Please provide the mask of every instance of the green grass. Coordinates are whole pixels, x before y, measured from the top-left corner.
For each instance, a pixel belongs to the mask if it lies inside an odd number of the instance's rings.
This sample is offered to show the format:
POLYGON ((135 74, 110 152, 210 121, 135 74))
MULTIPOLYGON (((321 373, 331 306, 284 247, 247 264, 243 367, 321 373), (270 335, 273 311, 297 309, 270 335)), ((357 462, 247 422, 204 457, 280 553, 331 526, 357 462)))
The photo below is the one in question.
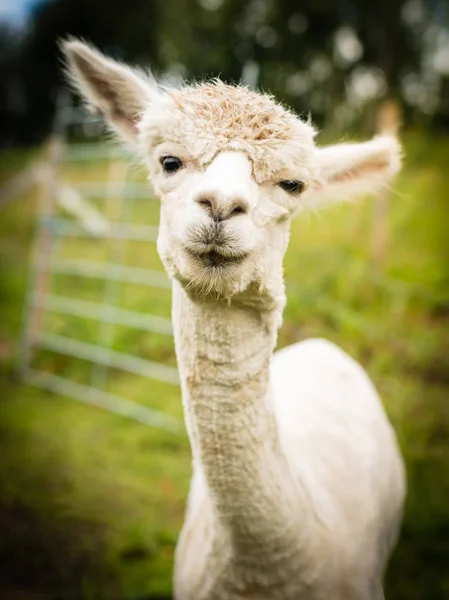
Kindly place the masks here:
MULTIPOLYGON (((381 267, 373 265, 371 247, 373 199, 336 207, 295 220, 285 266, 289 297, 279 346, 312 336, 322 336, 337 342, 365 366, 380 391, 406 457, 409 487, 403 531, 387 577, 388 600, 442 600, 449 597, 449 471, 449 246, 447 239, 449 172, 446 167, 449 139, 409 132, 404 137, 407 161, 390 199, 386 256, 381 267)), ((3 373, 0 421, 2 456, 0 463, 0 555, 8 576, 0 574, 0 587, 44 594, 45 598, 128 599, 170 595, 173 553, 182 518, 190 473, 190 457, 187 440, 21 384, 11 373, 20 329, 36 197, 32 191, 0 212, 1 309, 0 346, 3 373)), ((182 418, 179 388, 113 371, 108 378, 107 390, 182 418)), ((162 269, 153 244, 127 243, 116 249, 108 242, 79 240, 62 243, 57 250, 61 257, 101 260, 120 255, 127 265, 162 269)), ((170 337, 114 326, 113 348, 174 365, 173 341, 170 337)), ((121 307, 166 316, 170 314, 170 292, 129 285, 112 289, 121 307)), ((44 320, 46 330, 95 343, 101 342, 101 330, 96 321, 48 314, 44 320)), ((94 374, 90 363, 41 351, 33 356, 33 365, 87 383, 94 374)), ((52 282, 53 292, 102 303, 107 291, 103 282, 58 275, 52 282)), ((158 204, 150 198, 127 205, 127 221, 141 224, 157 224, 158 204)), ((82 177, 101 181, 106 172, 103 165, 82 169, 76 165, 65 173, 73 182, 82 177)), ((98 206, 113 214, 117 208, 97 200, 98 206)))

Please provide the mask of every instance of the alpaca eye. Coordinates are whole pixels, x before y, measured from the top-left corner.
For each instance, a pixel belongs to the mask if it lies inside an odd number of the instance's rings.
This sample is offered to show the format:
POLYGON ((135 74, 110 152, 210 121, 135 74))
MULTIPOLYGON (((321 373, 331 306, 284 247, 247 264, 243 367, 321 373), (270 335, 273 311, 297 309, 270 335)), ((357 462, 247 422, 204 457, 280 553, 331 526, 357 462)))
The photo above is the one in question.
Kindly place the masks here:
POLYGON ((161 162, 163 169, 166 173, 173 173, 179 170, 182 166, 182 162, 179 158, 172 156, 165 156, 161 158, 161 162))
POLYGON ((278 184, 282 189, 288 193, 293 194, 298 194, 303 192, 305 188, 305 183, 300 181, 292 180, 285 180, 287 181, 282 181, 278 184))

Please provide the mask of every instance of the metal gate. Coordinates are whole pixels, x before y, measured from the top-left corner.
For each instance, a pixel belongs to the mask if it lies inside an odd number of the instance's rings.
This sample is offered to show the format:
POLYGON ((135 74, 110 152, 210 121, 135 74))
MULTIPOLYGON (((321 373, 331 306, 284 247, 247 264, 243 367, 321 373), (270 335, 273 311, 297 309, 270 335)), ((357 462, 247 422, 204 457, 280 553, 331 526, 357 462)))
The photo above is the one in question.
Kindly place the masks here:
POLYGON ((111 143, 98 141, 102 122, 73 105, 67 93, 60 93, 54 133, 47 147, 41 175, 41 194, 25 309, 24 324, 20 355, 20 372, 25 381, 41 388, 88 403, 153 426, 176 432, 182 429, 180 420, 111 391, 110 373, 116 371, 161 381, 168 385, 178 385, 178 375, 174 360, 171 322, 169 317, 170 283, 162 269, 130 264, 127 256, 129 247, 137 244, 138 250, 130 254, 139 259, 147 257, 157 264, 155 245, 157 234, 157 218, 152 224, 142 223, 146 214, 156 215, 157 205, 150 186, 117 148, 111 143), (147 356, 148 352, 130 352, 126 343, 126 335, 122 335, 122 347, 117 348, 116 328, 134 331, 139 337, 146 333, 163 339, 158 346, 169 359, 168 363, 147 356), (121 297, 131 286, 161 292, 153 304, 164 309, 165 316, 146 313, 146 304, 141 302, 143 310, 137 312, 134 305, 123 307, 121 297), (67 357, 64 374, 48 360, 42 359, 42 353, 67 357), (81 361, 83 368, 73 377, 69 362, 81 361), (84 286, 93 297, 79 295, 84 286), (74 135, 82 140, 75 143, 67 142, 74 135))

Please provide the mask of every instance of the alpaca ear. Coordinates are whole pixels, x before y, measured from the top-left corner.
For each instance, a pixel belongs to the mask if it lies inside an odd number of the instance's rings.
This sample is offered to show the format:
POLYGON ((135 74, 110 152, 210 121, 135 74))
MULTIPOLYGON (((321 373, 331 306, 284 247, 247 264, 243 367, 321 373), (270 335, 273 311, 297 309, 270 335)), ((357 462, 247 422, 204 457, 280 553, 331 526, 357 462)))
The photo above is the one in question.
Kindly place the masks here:
POLYGON ((60 44, 67 61, 67 75, 73 86, 87 102, 95 109, 104 113, 108 124, 128 142, 135 143, 137 136, 137 123, 141 114, 152 99, 158 92, 156 83, 150 78, 105 56, 85 43, 75 39, 69 39, 60 44))
POLYGON ((324 199, 347 200, 361 195, 374 193, 387 184, 400 169, 401 163, 401 148, 396 138, 389 136, 382 136, 367 142, 359 143, 345 143, 323 148, 317 150, 318 170, 318 175, 308 194, 311 198, 319 197, 324 199))

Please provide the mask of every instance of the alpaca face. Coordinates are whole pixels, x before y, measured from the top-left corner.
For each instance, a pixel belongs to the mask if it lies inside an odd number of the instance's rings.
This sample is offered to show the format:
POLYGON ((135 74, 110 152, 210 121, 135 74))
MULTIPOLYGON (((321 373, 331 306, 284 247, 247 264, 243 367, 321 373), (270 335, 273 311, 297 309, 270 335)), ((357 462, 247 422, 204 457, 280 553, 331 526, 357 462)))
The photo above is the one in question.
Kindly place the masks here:
POLYGON ((256 183, 250 159, 244 152, 222 151, 205 168, 200 168, 187 153, 164 144, 155 153, 160 166, 157 174, 152 177, 157 183, 162 202, 158 247, 159 254, 169 274, 177 279, 191 291, 202 296, 229 297, 248 288, 251 283, 261 284, 266 270, 281 270, 281 263, 287 244, 290 215, 288 207, 290 196, 298 196, 302 185, 291 180, 280 180, 290 184, 293 191, 285 191, 277 181, 267 182, 262 186, 256 183), (180 161, 178 170, 171 171, 176 153, 180 161))
POLYGON ((68 71, 71 81, 88 102, 104 114, 109 125, 146 163, 153 186, 161 201, 161 217, 158 249, 168 273, 193 293, 204 296, 229 297, 247 290, 270 290, 275 297, 282 293, 282 260, 287 247, 290 221, 297 212, 324 199, 348 199, 358 195, 375 192, 398 171, 400 164, 400 149, 396 139, 386 136, 358 144, 341 144, 321 149, 315 146, 313 128, 269 97, 240 86, 230 86, 218 81, 173 89, 159 85, 149 76, 113 61, 81 42, 74 40, 63 43, 63 49, 68 60, 68 71))
POLYGON ((148 166, 152 183, 162 203, 158 250, 167 271, 192 292, 202 296, 229 297, 250 287, 263 288, 268 272, 282 280, 282 259, 286 249, 291 217, 301 204, 303 194, 314 178, 314 129, 274 102, 272 98, 254 93, 246 88, 229 86, 221 82, 215 82, 171 90, 148 108, 137 126, 137 139, 148 166))

